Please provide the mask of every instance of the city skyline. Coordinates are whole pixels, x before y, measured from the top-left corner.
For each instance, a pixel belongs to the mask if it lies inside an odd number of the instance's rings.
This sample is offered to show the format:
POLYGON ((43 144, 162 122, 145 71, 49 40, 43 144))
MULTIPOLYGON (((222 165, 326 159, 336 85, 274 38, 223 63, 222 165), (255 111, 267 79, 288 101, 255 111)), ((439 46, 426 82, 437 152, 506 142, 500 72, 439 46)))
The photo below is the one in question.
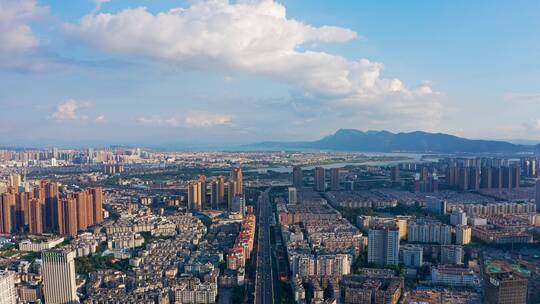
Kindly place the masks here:
POLYGON ((0 17, 0 80, 4 85, 0 98, 0 145, 36 147, 41 145, 76 146, 119 144, 198 146, 203 147, 236 145, 267 140, 314 140, 343 128, 400 132, 419 130, 448 133, 471 138, 516 140, 525 139, 536 141, 540 139, 539 94, 535 87, 538 42, 533 38, 539 31, 534 13, 540 4, 530 1, 517 6, 506 3, 472 3, 464 1, 424 5, 417 2, 391 4, 311 1, 310 5, 297 1, 131 1, 117 0, 75 1, 68 4, 57 1, 33 0, 16 1, 2 0, 3 13, 0 17))

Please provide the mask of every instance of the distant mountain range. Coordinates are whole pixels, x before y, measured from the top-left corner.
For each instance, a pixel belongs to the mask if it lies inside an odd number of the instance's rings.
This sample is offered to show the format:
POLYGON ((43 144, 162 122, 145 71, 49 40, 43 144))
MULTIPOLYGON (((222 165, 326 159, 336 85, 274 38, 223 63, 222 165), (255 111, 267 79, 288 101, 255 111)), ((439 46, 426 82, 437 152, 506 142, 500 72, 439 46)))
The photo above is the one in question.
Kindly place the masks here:
POLYGON ((404 133, 393 133, 386 131, 362 131, 351 129, 339 129, 336 133, 315 141, 291 142, 264 142, 248 145, 248 147, 260 149, 313 149, 343 151, 374 152, 426 152, 449 153, 502 153, 531 152, 540 151, 540 145, 529 145, 515 144, 503 141, 487 140, 474 140, 441 133, 431 133, 419 131, 404 133))

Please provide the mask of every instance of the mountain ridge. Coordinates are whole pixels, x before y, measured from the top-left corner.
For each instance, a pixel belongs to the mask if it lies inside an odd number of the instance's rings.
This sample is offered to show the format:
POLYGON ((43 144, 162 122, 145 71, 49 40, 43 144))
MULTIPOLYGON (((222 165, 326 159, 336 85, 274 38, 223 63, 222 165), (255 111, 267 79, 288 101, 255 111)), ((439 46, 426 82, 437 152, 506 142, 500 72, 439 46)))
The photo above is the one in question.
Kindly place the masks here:
POLYGON ((470 139, 444 133, 433 133, 422 131, 405 132, 393 133, 385 130, 379 131, 372 130, 364 131, 353 129, 342 129, 337 130, 335 133, 314 141, 303 141, 289 142, 269 141, 257 143, 247 146, 258 148, 313 149, 342 151, 363 152, 431 152, 454 153, 502 153, 531 152, 540 151, 540 144, 536 145, 531 145, 515 144, 504 141, 494 140, 470 139))

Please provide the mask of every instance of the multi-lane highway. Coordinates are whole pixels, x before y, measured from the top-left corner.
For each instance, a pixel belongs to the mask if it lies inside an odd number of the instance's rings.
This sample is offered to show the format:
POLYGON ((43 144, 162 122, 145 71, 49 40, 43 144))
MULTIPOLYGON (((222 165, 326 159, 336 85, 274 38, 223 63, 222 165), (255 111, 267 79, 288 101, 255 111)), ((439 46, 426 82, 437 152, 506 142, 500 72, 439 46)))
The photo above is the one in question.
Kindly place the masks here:
POLYGON ((273 270, 272 263, 270 235, 270 220, 272 213, 269 196, 269 189, 261 193, 258 200, 258 221, 257 264, 255 294, 255 304, 274 304, 274 294, 275 290, 274 283, 274 278, 275 274, 273 270))

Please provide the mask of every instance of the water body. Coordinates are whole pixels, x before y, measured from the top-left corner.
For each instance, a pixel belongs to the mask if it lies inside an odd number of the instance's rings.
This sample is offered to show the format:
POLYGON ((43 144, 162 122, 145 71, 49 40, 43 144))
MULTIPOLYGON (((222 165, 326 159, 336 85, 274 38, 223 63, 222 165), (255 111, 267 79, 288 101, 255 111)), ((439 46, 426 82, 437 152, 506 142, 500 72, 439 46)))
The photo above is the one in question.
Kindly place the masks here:
MULTIPOLYGON (((400 160, 389 160, 373 161, 367 160, 363 162, 339 162, 327 164, 316 165, 302 166, 302 170, 312 170, 316 167, 322 167, 326 169, 339 168, 350 166, 384 166, 393 165, 401 163, 421 163, 429 161, 421 159, 423 154, 401 153, 362 153, 363 155, 372 157, 381 156, 388 156, 407 157, 410 159, 400 160)), ((246 170, 250 172, 255 172, 264 173, 268 171, 272 171, 280 173, 292 173, 292 166, 280 166, 278 167, 268 167, 246 170)))

